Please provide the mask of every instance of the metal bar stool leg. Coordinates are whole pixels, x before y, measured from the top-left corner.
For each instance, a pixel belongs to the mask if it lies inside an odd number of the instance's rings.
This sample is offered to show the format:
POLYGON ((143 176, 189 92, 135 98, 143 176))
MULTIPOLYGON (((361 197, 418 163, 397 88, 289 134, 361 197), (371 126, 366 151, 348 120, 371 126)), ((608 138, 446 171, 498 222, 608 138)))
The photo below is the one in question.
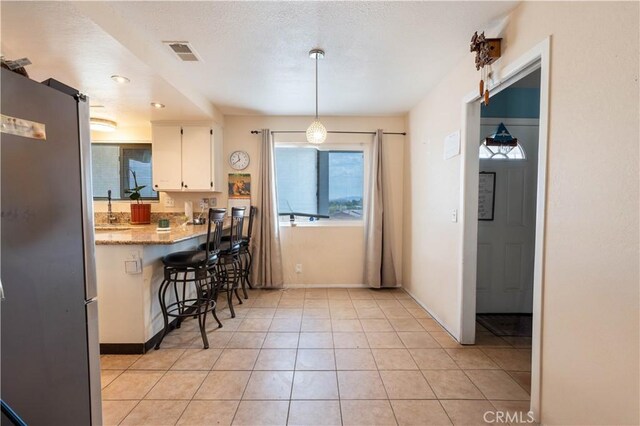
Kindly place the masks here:
POLYGON ((244 303, 243 302, 238 293, 238 288, 242 280, 241 275, 243 270, 242 267, 241 257, 239 253, 238 255, 234 256, 233 269, 234 269, 233 280, 233 291, 240 305, 244 303))
POLYGON ((240 279, 244 297, 246 299, 248 299, 247 287, 246 289, 248 278, 247 279, 248 268, 248 259, 246 256, 247 252, 243 250, 240 254, 241 262, 241 274, 240 279))
POLYGON ((221 282, 221 286, 226 293, 228 306, 230 310, 231 314, 231 318, 235 318, 236 316, 233 306, 231 294, 233 285, 232 280, 231 282, 232 277, 230 277, 228 269, 230 265, 225 261, 223 276, 223 281, 221 282))
POLYGON ((193 277, 197 279, 194 281, 196 288, 196 303, 198 315, 198 319, 201 336, 203 341, 204 349, 208 349, 209 345, 208 338, 206 332, 206 311, 208 307, 210 299, 205 294, 202 287, 202 277, 193 277))
POLYGON ((158 341, 155 346, 156 350, 160 348, 160 345, 168 332, 169 325, 167 308, 165 301, 165 296, 171 282, 166 279, 166 276, 158 290, 159 300, 163 316, 164 324, 163 331, 158 341))
POLYGON ((250 289, 254 289, 250 279, 251 268, 252 266, 253 258, 250 247, 248 247, 247 250, 247 258, 248 256, 247 269, 246 282, 250 289))
POLYGON ((211 312, 218 325, 218 329, 223 327, 223 325, 216 314, 218 291, 218 284, 216 281, 217 270, 217 266, 215 266, 208 271, 209 277, 209 286, 208 290, 209 300, 212 305, 211 312))

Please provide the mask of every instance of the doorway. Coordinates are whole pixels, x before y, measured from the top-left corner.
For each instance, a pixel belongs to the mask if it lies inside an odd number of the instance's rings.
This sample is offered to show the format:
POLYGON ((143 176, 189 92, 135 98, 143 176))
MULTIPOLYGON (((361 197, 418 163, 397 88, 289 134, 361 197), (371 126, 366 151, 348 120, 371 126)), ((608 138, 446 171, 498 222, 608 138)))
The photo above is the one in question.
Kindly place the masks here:
POLYGON ((530 349, 531 341, 533 302, 533 288, 536 218, 539 122, 540 112, 540 70, 536 69, 494 96, 488 105, 481 105, 479 153, 479 199, 477 251, 476 294, 477 331, 492 333, 499 341, 530 349), (490 138, 501 131, 503 139, 512 141, 499 145, 490 138))
MULTIPOLYGON (((532 314, 530 407, 536 420, 539 420, 540 404, 541 352, 542 345, 541 336, 543 318, 542 304, 544 265, 543 258, 544 250, 546 195, 546 178, 549 96, 550 52, 551 38, 547 37, 527 52, 495 73, 495 78, 490 87, 493 98, 503 90, 535 71, 540 69, 540 92, 537 158, 538 167, 537 172, 534 250, 532 305, 532 314)), ((464 344, 476 344, 476 318, 478 242, 478 195, 480 170, 479 153, 479 142, 481 138, 481 99, 476 88, 463 99, 463 121, 462 126, 463 154, 461 172, 462 190, 460 203, 462 228, 461 243, 462 255, 460 281, 460 326, 458 340, 464 344)))

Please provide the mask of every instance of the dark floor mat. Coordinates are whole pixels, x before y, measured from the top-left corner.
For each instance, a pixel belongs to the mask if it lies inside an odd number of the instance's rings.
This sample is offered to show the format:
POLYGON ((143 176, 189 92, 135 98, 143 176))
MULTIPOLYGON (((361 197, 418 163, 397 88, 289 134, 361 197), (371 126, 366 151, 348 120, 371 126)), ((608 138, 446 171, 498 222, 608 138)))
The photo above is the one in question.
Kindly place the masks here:
POLYGON ((506 336, 531 337, 532 333, 532 316, 524 314, 477 314, 477 322, 479 323, 497 336, 506 336))

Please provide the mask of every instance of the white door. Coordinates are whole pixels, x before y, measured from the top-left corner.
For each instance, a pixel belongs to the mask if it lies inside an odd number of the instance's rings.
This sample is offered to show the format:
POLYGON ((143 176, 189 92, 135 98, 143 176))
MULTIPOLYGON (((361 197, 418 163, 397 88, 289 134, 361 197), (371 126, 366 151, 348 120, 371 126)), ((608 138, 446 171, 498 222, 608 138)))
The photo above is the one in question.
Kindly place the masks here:
POLYGON ((187 191, 209 191, 211 188, 211 151, 212 147, 211 140, 212 138, 210 126, 184 126, 182 138, 182 176, 184 185, 183 189, 187 191))
POLYGON ((483 138, 492 134, 499 123, 503 122, 511 134, 517 138, 525 152, 526 160, 490 159, 480 160, 480 172, 495 172, 495 196, 494 221, 478 221, 477 290, 477 313, 531 313, 533 301, 533 278, 537 176, 538 126, 538 119, 502 119, 489 118, 481 120, 481 134, 483 138))
POLYGON ((152 128, 152 169, 154 190, 181 190, 181 141, 180 126, 158 126, 154 125, 152 128))

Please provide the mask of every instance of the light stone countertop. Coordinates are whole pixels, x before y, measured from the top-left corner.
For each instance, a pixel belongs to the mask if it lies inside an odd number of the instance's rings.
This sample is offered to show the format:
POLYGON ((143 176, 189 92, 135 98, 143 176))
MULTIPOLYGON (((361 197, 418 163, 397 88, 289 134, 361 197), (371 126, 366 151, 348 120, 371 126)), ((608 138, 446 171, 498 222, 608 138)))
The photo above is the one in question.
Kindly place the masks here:
POLYGON ((99 230, 95 230, 95 245, 168 245, 194 238, 196 238, 207 234, 207 225, 187 225, 183 226, 177 225, 172 225, 170 231, 156 231, 157 225, 154 224, 150 225, 130 225, 130 229, 119 229, 99 230))

